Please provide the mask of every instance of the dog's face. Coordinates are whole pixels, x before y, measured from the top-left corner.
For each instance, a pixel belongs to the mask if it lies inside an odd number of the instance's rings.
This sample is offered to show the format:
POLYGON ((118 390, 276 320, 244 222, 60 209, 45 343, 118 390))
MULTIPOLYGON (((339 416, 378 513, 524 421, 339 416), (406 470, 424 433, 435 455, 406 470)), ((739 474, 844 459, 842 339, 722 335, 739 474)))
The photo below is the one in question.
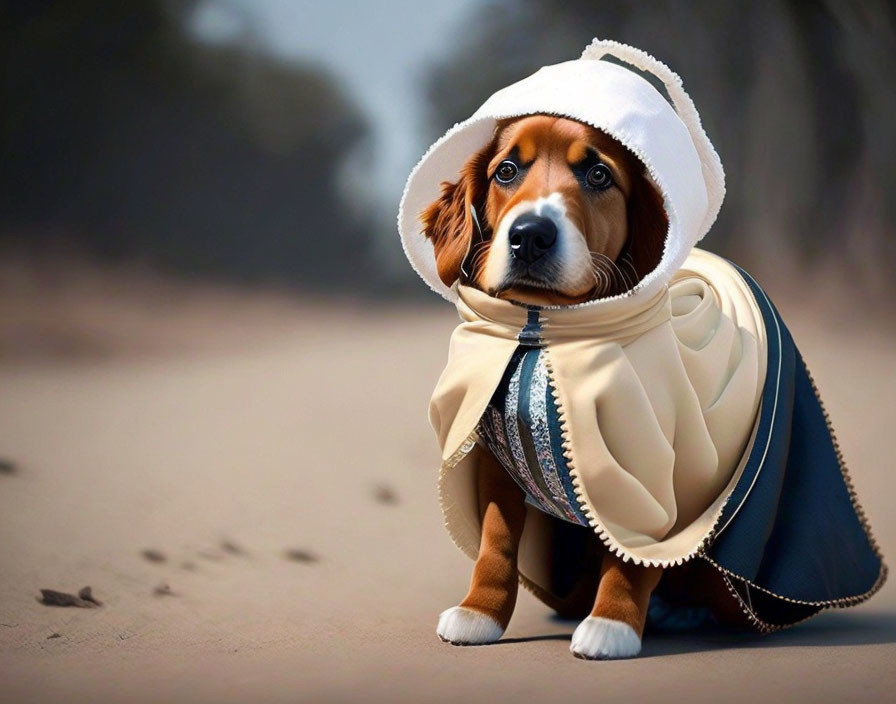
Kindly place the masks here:
POLYGON ((660 261, 668 223, 659 194, 647 179, 643 165, 627 149, 601 131, 573 120, 543 114, 500 121, 491 143, 468 159, 457 183, 442 183, 442 196, 420 213, 425 235, 433 242, 439 276, 448 287, 459 279, 494 296, 537 305, 566 305, 618 294, 630 289, 660 261))

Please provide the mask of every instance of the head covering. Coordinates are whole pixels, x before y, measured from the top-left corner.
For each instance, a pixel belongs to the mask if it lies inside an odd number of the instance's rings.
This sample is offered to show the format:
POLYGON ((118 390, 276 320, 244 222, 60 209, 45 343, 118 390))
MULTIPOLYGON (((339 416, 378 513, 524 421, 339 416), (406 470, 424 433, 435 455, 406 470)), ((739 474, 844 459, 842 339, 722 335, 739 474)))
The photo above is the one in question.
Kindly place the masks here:
MULTIPOLYGON (((663 255, 658 266, 637 285, 630 296, 649 298, 668 283, 675 271, 682 265, 695 244, 707 233, 717 216, 724 197, 724 173, 719 157, 704 131, 697 112, 678 75, 661 62, 641 50, 616 42, 596 39, 584 51, 580 59, 544 67, 528 77, 495 93, 468 119, 457 124, 429 148, 409 176, 400 205, 398 224, 404 250, 414 269, 432 289, 450 301, 457 302, 457 285, 447 288, 438 276, 433 248, 424 235, 419 215, 424 208, 439 197, 442 181, 456 181, 466 160, 490 141, 499 119, 536 114, 551 114, 574 119, 600 129, 619 141, 642 161, 663 198, 669 224, 663 255), (671 102, 633 68, 654 75, 663 85, 671 102), (625 62, 633 69, 606 60, 610 57, 625 62)), ((584 305, 600 305, 611 299, 599 299, 584 305)))

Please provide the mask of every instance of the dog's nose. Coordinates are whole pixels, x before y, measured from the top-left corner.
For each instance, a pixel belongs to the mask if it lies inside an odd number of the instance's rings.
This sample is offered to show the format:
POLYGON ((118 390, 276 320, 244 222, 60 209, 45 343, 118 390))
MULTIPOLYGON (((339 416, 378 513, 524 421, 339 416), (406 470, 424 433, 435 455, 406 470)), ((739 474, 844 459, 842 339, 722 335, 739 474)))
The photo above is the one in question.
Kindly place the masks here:
POLYGON ((532 213, 528 213, 518 217, 509 228, 509 239, 512 255, 526 264, 530 264, 544 255, 555 244, 557 237, 557 227, 552 219, 532 213))

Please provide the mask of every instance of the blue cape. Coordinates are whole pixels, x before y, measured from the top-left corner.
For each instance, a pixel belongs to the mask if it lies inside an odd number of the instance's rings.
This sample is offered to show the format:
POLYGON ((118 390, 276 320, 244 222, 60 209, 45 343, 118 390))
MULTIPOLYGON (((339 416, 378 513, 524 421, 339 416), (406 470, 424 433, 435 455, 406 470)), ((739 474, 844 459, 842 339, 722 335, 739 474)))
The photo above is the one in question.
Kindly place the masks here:
POLYGON ((789 332, 771 301, 750 275, 739 269, 759 304, 767 332, 768 362, 757 433, 745 469, 723 509, 713 537, 699 556, 719 570, 731 594, 756 629, 770 631, 802 621, 825 608, 851 606, 867 599, 883 585, 888 571, 856 497, 826 413, 812 379, 789 332))

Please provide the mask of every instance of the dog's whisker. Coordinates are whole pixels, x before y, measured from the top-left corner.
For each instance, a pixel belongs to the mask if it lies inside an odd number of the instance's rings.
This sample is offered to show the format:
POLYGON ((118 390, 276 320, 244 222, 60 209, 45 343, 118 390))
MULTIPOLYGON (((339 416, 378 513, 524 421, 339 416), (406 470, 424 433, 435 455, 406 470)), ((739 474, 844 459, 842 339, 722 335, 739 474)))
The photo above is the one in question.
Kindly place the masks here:
POLYGON ((623 265, 630 271, 631 275, 631 282, 630 286, 632 287, 636 285, 640 279, 632 258, 630 253, 626 253, 622 259, 623 265))
POLYGON ((618 272, 621 276, 622 272, 617 263, 605 254, 598 252, 592 252, 591 254, 593 258, 596 257, 599 261, 604 262, 613 270, 618 272))
POLYGON ((605 254, 597 252, 591 252, 592 269, 597 279, 603 282, 602 293, 607 293, 615 287, 624 290, 629 290, 637 284, 639 278, 630 254, 626 254, 617 261, 613 260, 605 254))
POLYGON ((592 261, 592 269, 599 283, 599 290, 601 294, 606 294, 614 288, 614 284, 630 288, 631 284, 625 274, 614 261, 605 255, 598 253, 591 253, 592 261))
POLYGON ((627 255, 617 260, 616 265, 619 270, 626 288, 630 288, 634 285, 634 281, 629 273, 629 263, 627 260, 627 255))
POLYGON ((596 280, 596 292, 602 296, 609 288, 611 284, 611 280, 609 275, 599 263, 595 263, 591 268, 596 280))
POLYGON ((606 286, 607 280, 607 275, 602 266, 598 264, 592 264, 592 272, 596 279, 599 290, 603 291, 606 286))

